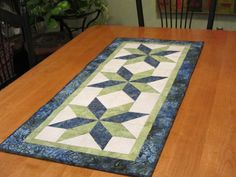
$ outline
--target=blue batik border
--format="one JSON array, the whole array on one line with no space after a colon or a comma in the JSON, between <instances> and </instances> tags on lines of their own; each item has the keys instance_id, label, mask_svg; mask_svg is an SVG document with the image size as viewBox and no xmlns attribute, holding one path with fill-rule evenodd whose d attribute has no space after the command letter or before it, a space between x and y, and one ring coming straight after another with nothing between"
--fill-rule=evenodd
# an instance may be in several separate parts
<instances>
[{"instance_id":1,"label":"blue batik border","mask_svg":"<svg viewBox=\"0 0 236 177\"><path fill-rule=\"evenodd\" d=\"M84 167L100 170L128 175L147 177L151 176L161 153L179 107L181 103L188 85L189 81L198 59L203 46L203 42L183 41L162 40L156 39L146 39L124 38L117 38L97 56L97 58L91 62L58 93L46 104L42 107L28 120L5 140L0 146L0 150L11 153L42 159L44 159L66 164ZM139 155L135 161L130 161L99 156L84 153L76 152L69 150L33 144L25 143L24 139L36 128L58 107L63 103L65 99L75 91L97 68L103 61L119 47L122 42L129 42L127 41L138 42L159 43L169 45L173 44L186 45L191 45L189 50L177 75L169 93L159 112L150 132L141 150Z\"/></svg>"}]
</instances>

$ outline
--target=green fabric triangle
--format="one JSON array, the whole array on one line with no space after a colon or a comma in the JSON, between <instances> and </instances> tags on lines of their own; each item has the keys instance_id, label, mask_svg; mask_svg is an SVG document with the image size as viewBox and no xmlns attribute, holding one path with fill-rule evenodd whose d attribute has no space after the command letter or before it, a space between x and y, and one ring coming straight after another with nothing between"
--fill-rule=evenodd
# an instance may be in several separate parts
<instances>
[{"instance_id":1,"label":"green fabric triangle","mask_svg":"<svg viewBox=\"0 0 236 177\"><path fill-rule=\"evenodd\" d=\"M151 55L154 59L160 62L169 62L176 63L174 61L168 58L163 56L159 56Z\"/></svg>"},{"instance_id":2,"label":"green fabric triangle","mask_svg":"<svg viewBox=\"0 0 236 177\"><path fill-rule=\"evenodd\" d=\"M151 50L150 55L155 54L162 51L166 51L170 46L169 45L164 47L158 48Z\"/></svg>"},{"instance_id":3,"label":"green fabric triangle","mask_svg":"<svg viewBox=\"0 0 236 177\"><path fill-rule=\"evenodd\" d=\"M134 48L125 48L125 50L126 50L132 54L146 55L146 54L138 49Z\"/></svg>"},{"instance_id":4,"label":"green fabric triangle","mask_svg":"<svg viewBox=\"0 0 236 177\"><path fill-rule=\"evenodd\" d=\"M106 72L102 72L102 74L110 80L121 81L127 81L125 79L116 73Z\"/></svg>"},{"instance_id":5,"label":"green fabric triangle","mask_svg":"<svg viewBox=\"0 0 236 177\"><path fill-rule=\"evenodd\" d=\"M133 104L134 103L130 103L128 104L127 104L117 107L109 109L105 112L101 118L101 120L104 119L117 115L128 112L131 107Z\"/></svg>"},{"instance_id":6,"label":"green fabric triangle","mask_svg":"<svg viewBox=\"0 0 236 177\"><path fill-rule=\"evenodd\" d=\"M102 123L105 128L106 126L106 129L110 132L112 136L121 137L128 138L132 138L136 139L135 138L122 124L118 123L114 123L102 121L101 123Z\"/></svg>"},{"instance_id":7,"label":"green fabric triangle","mask_svg":"<svg viewBox=\"0 0 236 177\"><path fill-rule=\"evenodd\" d=\"M68 139L82 135L89 133L92 129L97 123L97 121L96 121L83 125L79 126L72 129L68 129L59 139L57 142L58 142Z\"/></svg>"},{"instance_id":8,"label":"green fabric triangle","mask_svg":"<svg viewBox=\"0 0 236 177\"><path fill-rule=\"evenodd\" d=\"M105 95L116 91L120 91L121 90L125 87L126 83L122 84L121 84L109 87L104 88L99 94L99 96Z\"/></svg>"},{"instance_id":9,"label":"green fabric triangle","mask_svg":"<svg viewBox=\"0 0 236 177\"><path fill-rule=\"evenodd\" d=\"M96 116L86 107L77 105L69 105L73 111L76 115L77 116L82 118L93 119L97 120Z\"/></svg>"},{"instance_id":10,"label":"green fabric triangle","mask_svg":"<svg viewBox=\"0 0 236 177\"><path fill-rule=\"evenodd\" d=\"M143 83L139 83L131 82L132 85L142 92L158 93L160 92L157 91L153 88L147 84Z\"/></svg>"},{"instance_id":11,"label":"green fabric triangle","mask_svg":"<svg viewBox=\"0 0 236 177\"><path fill-rule=\"evenodd\" d=\"M154 69L150 70L144 72L138 73L133 75L130 80L133 81L131 80L135 80L143 78L148 77L152 75L154 71Z\"/></svg>"},{"instance_id":12,"label":"green fabric triangle","mask_svg":"<svg viewBox=\"0 0 236 177\"><path fill-rule=\"evenodd\" d=\"M131 60L127 60L127 62L123 65L127 65L136 63L141 62L145 60L147 56L140 56L142 57L138 57L136 58Z\"/></svg>"}]
</instances>

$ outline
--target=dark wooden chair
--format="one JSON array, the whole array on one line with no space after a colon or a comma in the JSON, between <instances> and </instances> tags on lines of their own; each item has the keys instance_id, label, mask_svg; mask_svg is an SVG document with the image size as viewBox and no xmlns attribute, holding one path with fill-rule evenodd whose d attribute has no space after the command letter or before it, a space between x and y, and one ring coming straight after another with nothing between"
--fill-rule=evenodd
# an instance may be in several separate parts
<instances>
[{"instance_id":1,"label":"dark wooden chair","mask_svg":"<svg viewBox=\"0 0 236 177\"><path fill-rule=\"evenodd\" d=\"M1 30L0 37L0 89L3 87L15 77L13 62L13 50L10 42L8 39L7 35L4 35L2 32L6 30L7 26L5 27L4 28L4 24L1 23L0 26L0 32Z\"/></svg>"},{"instance_id":2,"label":"dark wooden chair","mask_svg":"<svg viewBox=\"0 0 236 177\"><path fill-rule=\"evenodd\" d=\"M193 16L196 10L196 8L194 5L199 1L197 0L182 0L180 5L178 8L178 0L157 0L157 6L159 13L161 21L161 25L162 27L179 28L191 28ZM214 20L217 1L218 0L212 0L210 5L208 19L207 29L212 29L213 27ZM144 22L142 6L142 0L136 0L137 12L138 16L139 26L144 26Z\"/></svg>"},{"instance_id":3,"label":"dark wooden chair","mask_svg":"<svg viewBox=\"0 0 236 177\"><path fill-rule=\"evenodd\" d=\"M28 20L26 12L24 8L20 9L19 13L21 13L20 15L12 13L8 11L1 8L0 9L0 88L4 87L6 85L16 78L17 77L17 73L16 71L14 57L15 57L14 50L23 49L21 50L27 52L27 54L25 55L20 55L24 57L25 58L20 58L27 66L28 64L27 68L34 66L36 62L35 59L32 46L31 32L29 27ZM22 43L17 45L14 44L15 38L10 33L13 28L17 28L21 29L21 34L16 38L21 38Z\"/></svg>"},{"instance_id":4,"label":"dark wooden chair","mask_svg":"<svg viewBox=\"0 0 236 177\"><path fill-rule=\"evenodd\" d=\"M25 0L15 1L17 0L12 0L10 1L6 1L11 9L3 9L3 6L0 7L0 23L1 27L0 34L1 39L0 44L0 87L3 87L28 70L35 65L44 58L48 56L67 42L71 39L69 35L64 32L60 32L44 33L41 34L37 33L32 33L31 27L29 23ZM20 30L18 34L11 34L12 29L18 29Z\"/></svg>"}]
</instances>

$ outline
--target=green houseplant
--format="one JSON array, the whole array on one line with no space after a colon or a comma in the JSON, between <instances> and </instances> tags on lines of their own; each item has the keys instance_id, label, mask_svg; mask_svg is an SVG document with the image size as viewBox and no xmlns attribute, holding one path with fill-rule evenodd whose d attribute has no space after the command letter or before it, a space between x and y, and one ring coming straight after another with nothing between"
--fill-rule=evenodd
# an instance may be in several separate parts
<instances>
[{"instance_id":1,"label":"green houseplant","mask_svg":"<svg viewBox=\"0 0 236 177\"><path fill-rule=\"evenodd\" d=\"M28 12L29 10L30 19L31 23L38 23L36 22L41 21L45 22L46 26L49 28L55 28L58 26L58 22L52 17L54 16L61 15L65 15L72 12L78 15L82 15L84 13L97 9L101 10L103 17L104 17L107 10L107 5L106 0L26 0L27 4Z\"/></svg>"}]
</instances>

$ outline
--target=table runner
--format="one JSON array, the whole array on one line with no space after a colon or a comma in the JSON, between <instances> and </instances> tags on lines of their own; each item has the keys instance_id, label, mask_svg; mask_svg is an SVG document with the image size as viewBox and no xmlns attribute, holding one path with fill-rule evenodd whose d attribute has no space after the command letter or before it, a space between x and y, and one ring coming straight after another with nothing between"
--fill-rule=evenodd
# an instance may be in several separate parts
<instances>
[{"instance_id":1,"label":"table runner","mask_svg":"<svg viewBox=\"0 0 236 177\"><path fill-rule=\"evenodd\" d=\"M79 166L134 176L151 176L158 160L178 109L180 105L203 45L203 42L178 41L149 39L116 38L108 47L83 69L83 70L46 104L41 108L27 121L3 142L0 146L2 151Z\"/></svg>"}]
</instances>

